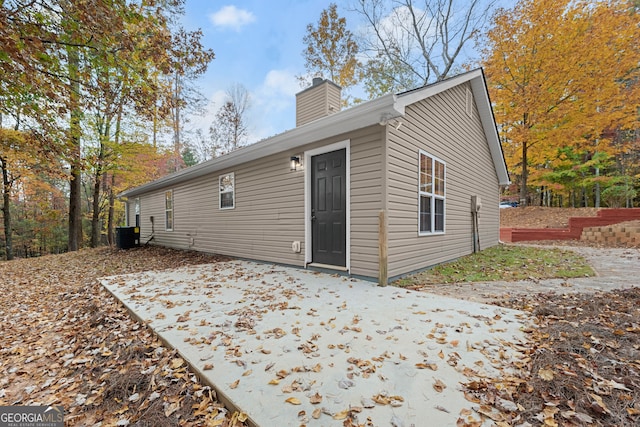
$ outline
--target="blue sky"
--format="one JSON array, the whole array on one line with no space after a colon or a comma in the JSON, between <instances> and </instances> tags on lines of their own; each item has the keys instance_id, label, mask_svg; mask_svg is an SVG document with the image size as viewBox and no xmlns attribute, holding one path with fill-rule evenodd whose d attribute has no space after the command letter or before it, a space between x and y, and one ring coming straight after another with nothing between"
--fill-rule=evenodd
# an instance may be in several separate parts
<instances>
[{"instance_id":1,"label":"blue sky","mask_svg":"<svg viewBox=\"0 0 640 427\"><path fill-rule=\"evenodd\" d=\"M205 76L198 82L203 94L209 99L209 113L203 117L193 117L187 128L193 129L199 127L207 131L216 111L223 103L225 91L233 84L241 83L250 92L251 106L248 116L250 130L249 143L295 127L295 94L302 89L296 75L304 75L303 40L307 24L316 24L322 10L328 7L329 0L254 0L238 1L200 0L186 0L186 13L181 22L189 31L200 27L204 34L203 42L205 46L214 50L216 58L212 61ZM342 2L337 1L340 16L347 16L349 26L357 25L357 17L351 17Z\"/></svg>"}]
</instances>

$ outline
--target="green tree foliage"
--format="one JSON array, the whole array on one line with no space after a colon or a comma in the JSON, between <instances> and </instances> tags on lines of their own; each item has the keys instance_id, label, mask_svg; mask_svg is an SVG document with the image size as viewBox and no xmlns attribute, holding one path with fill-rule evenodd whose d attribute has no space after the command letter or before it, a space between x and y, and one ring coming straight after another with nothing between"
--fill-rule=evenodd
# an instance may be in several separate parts
<instances>
[{"instance_id":1,"label":"green tree foliage","mask_svg":"<svg viewBox=\"0 0 640 427\"><path fill-rule=\"evenodd\" d=\"M187 145L182 151L182 159L186 167L195 166L198 162L198 160L193 150Z\"/></svg>"}]
</instances>

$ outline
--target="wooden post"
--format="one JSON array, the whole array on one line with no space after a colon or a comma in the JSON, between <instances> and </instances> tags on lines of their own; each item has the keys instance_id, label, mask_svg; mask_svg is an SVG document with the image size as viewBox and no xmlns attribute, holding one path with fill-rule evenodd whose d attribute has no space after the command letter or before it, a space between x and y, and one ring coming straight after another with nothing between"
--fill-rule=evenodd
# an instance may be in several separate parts
<instances>
[{"instance_id":1,"label":"wooden post","mask_svg":"<svg viewBox=\"0 0 640 427\"><path fill-rule=\"evenodd\" d=\"M387 242L387 228L386 215L384 210L380 210L379 215L379 286L386 286L388 281L388 265Z\"/></svg>"}]
</instances>

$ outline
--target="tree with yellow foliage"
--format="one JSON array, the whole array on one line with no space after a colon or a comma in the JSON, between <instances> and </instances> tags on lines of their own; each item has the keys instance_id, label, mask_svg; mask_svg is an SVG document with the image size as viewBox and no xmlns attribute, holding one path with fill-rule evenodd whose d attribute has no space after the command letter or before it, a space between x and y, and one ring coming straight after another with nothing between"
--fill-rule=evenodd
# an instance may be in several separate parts
<instances>
[{"instance_id":1,"label":"tree with yellow foliage","mask_svg":"<svg viewBox=\"0 0 640 427\"><path fill-rule=\"evenodd\" d=\"M2 197L2 205L1 210L3 218L4 242L4 248L5 258L9 260L13 259L14 254L12 239L13 232L11 210L11 203L15 185L19 180L31 175L31 168L39 162L42 158L31 134L14 129L2 127L2 120L0 114L0 171L2 178L2 185L1 189Z\"/></svg>"},{"instance_id":2,"label":"tree with yellow foliage","mask_svg":"<svg viewBox=\"0 0 640 427\"><path fill-rule=\"evenodd\" d=\"M316 27L312 24L307 24L307 32L303 39L306 47L303 52L306 68L309 73L320 73L345 89L357 83L357 73L359 65L357 58L359 48L352 33L346 28L346 19L338 15L336 3L331 3L328 8L322 11Z\"/></svg>"},{"instance_id":3,"label":"tree with yellow foliage","mask_svg":"<svg viewBox=\"0 0 640 427\"><path fill-rule=\"evenodd\" d=\"M583 161L591 160L597 152L614 156L619 148L606 136L611 130L632 128L638 126L639 74L640 53L637 42L640 38L638 18L631 3L623 1L522 0L511 10L500 9L495 15L493 28L487 34L484 44L482 65L484 66L510 172L519 179L520 199L526 204L530 174L543 181L545 171L552 170L560 158L561 149L571 148L574 152L582 154ZM599 170L597 163L593 168L596 175Z\"/></svg>"}]
</instances>

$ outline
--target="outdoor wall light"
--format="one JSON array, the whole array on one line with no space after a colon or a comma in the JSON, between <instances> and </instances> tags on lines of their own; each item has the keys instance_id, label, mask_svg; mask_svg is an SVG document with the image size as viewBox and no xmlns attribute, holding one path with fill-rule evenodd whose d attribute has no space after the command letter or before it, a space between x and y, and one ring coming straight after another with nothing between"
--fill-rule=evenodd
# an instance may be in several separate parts
<instances>
[{"instance_id":1,"label":"outdoor wall light","mask_svg":"<svg viewBox=\"0 0 640 427\"><path fill-rule=\"evenodd\" d=\"M302 163L301 156L292 156L290 159L290 167L291 171L295 171L302 170Z\"/></svg>"}]
</instances>

